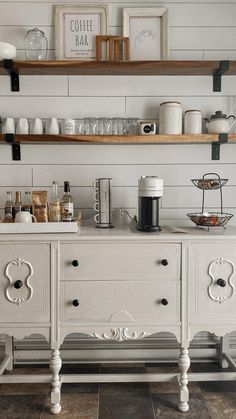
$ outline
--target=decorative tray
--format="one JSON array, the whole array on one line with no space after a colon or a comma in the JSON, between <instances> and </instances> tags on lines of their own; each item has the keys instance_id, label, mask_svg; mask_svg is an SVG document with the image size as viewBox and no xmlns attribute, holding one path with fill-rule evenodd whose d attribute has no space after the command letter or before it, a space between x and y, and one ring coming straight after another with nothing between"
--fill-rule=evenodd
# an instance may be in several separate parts
<instances>
[{"instance_id":1,"label":"decorative tray","mask_svg":"<svg viewBox=\"0 0 236 419\"><path fill-rule=\"evenodd\" d=\"M31 223L0 223L0 233L4 233L7 234L12 233L16 234L33 233L74 233L78 232L79 228L77 220L72 222L53 222Z\"/></svg>"}]
</instances>

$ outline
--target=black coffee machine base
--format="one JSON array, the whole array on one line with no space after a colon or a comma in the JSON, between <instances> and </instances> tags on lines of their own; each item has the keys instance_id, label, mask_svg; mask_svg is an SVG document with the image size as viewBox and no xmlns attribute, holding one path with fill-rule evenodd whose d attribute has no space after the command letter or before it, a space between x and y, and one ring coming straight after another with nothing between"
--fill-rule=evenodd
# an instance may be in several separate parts
<instances>
[{"instance_id":1,"label":"black coffee machine base","mask_svg":"<svg viewBox=\"0 0 236 419\"><path fill-rule=\"evenodd\" d=\"M148 226L142 227L138 225L136 227L138 231L149 232L157 232L161 231L161 227L159 226Z\"/></svg>"}]
</instances>

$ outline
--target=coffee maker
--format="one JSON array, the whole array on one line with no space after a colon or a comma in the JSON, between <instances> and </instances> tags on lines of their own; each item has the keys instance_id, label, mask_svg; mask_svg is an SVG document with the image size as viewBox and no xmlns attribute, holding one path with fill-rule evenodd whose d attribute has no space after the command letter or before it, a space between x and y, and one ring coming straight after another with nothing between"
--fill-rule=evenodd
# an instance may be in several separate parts
<instances>
[{"instance_id":1,"label":"coffee maker","mask_svg":"<svg viewBox=\"0 0 236 419\"><path fill-rule=\"evenodd\" d=\"M138 188L138 194L139 198L138 207L138 218L137 229L141 231L152 232L156 232L161 230L159 223L159 201L163 194L163 179L161 179L156 176L143 176L139 179Z\"/></svg>"}]
</instances>

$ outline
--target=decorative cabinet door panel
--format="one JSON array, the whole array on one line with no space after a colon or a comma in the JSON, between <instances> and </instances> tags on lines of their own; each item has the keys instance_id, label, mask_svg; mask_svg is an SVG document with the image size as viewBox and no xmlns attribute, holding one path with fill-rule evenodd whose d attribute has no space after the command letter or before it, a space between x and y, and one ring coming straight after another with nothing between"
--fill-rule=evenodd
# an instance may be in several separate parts
<instances>
[{"instance_id":1,"label":"decorative cabinet door panel","mask_svg":"<svg viewBox=\"0 0 236 419\"><path fill-rule=\"evenodd\" d=\"M26 245L22 244L8 244L0 244L0 322L49 322L50 289L49 284L50 279L49 274L49 260L50 254L49 249L49 245L37 243L30 243Z\"/></svg>"},{"instance_id":2,"label":"decorative cabinet door panel","mask_svg":"<svg viewBox=\"0 0 236 419\"><path fill-rule=\"evenodd\" d=\"M61 279L64 280L127 280L153 280L166 279L175 280L180 279L180 269L181 247L179 244L141 243L132 243L122 242L116 243L112 242L106 243L86 243L82 244L68 243L61 245Z\"/></svg>"},{"instance_id":3,"label":"decorative cabinet door panel","mask_svg":"<svg viewBox=\"0 0 236 419\"><path fill-rule=\"evenodd\" d=\"M91 323L96 324L102 323L115 324L127 324L134 323L141 324L171 322L179 322L180 318L180 281L170 281L165 281L154 282L130 281L113 281L109 282L105 281L90 282L86 281L70 282L61 282L60 287L61 291L60 306L61 322Z\"/></svg>"},{"instance_id":4,"label":"decorative cabinet door panel","mask_svg":"<svg viewBox=\"0 0 236 419\"><path fill-rule=\"evenodd\" d=\"M236 242L220 244L210 242L192 246L192 252L190 258L191 270L192 274L190 280L190 293L192 300L190 305L192 309L191 315L192 321L199 321L205 323L215 321L219 323L226 321L236 321L236 274L235 270L236 264Z\"/></svg>"}]
</instances>

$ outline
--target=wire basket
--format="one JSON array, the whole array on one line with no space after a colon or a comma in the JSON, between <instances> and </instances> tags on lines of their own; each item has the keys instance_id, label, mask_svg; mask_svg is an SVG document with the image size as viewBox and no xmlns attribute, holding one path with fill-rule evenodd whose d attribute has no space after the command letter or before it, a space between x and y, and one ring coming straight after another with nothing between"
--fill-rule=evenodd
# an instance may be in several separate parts
<instances>
[{"instance_id":1,"label":"wire basket","mask_svg":"<svg viewBox=\"0 0 236 419\"><path fill-rule=\"evenodd\" d=\"M197 187L200 189L205 190L215 190L220 188L224 186L228 181L228 179L224 179L218 178L220 179L214 178L206 178L208 179L203 178L201 179L191 179L192 183Z\"/></svg>"},{"instance_id":2,"label":"wire basket","mask_svg":"<svg viewBox=\"0 0 236 419\"><path fill-rule=\"evenodd\" d=\"M221 227L225 228L225 226L228 222L233 216L233 214L225 213L223 211L223 206L222 187L227 183L228 179L221 179L217 173L205 173L201 179L191 179L191 180L195 186L202 190L202 211L199 213L188 213L187 215L192 222L198 227L207 227L209 231L209 227ZM205 190L216 190L219 189L220 195L220 212L207 212L205 209ZM213 174L216 177L212 177Z\"/></svg>"},{"instance_id":3,"label":"wire basket","mask_svg":"<svg viewBox=\"0 0 236 419\"><path fill-rule=\"evenodd\" d=\"M186 215L190 218L190 220L196 224L196 226L213 227L224 227L233 216L232 214L226 213L214 213L210 212L212 213L190 213Z\"/></svg>"}]
</instances>

